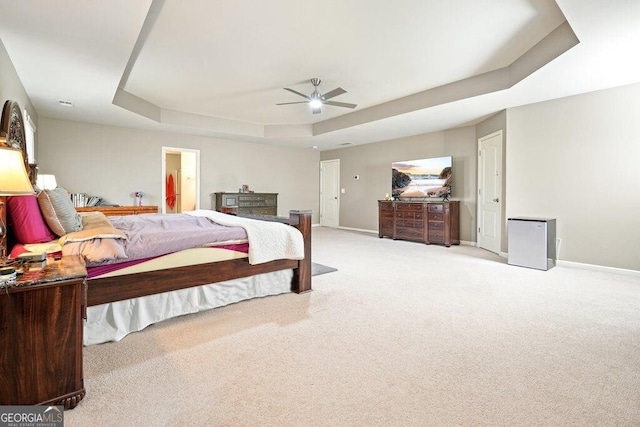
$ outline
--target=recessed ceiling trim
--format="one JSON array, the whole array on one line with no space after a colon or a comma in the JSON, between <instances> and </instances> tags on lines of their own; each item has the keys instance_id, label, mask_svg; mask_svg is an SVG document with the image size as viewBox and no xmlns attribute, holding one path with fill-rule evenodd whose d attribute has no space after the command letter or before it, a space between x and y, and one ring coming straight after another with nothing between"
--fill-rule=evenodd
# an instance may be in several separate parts
<instances>
[{"instance_id":1,"label":"recessed ceiling trim","mask_svg":"<svg viewBox=\"0 0 640 427\"><path fill-rule=\"evenodd\" d=\"M318 135L355 126L452 102L511 88L528 76L575 46L580 42L569 24L565 21L530 49L508 66L496 70L441 86L371 107L313 124L313 134Z\"/></svg>"},{"instance_id":2,"label":"recessed ceiling trim","mask_svg":"<svg viewBox=\"0 0 640 427\"><path fill-rule=\"evenodd\" d=\"M112 103L115 105L123 108L134 113L158 122L161 122L161 109L157 106L124 90L120 88L117 88Z\"/></svg>"},{"instance_id":3,"label":"recessed ceiling trim","mask_svg":"<svg viewBox=\"0 0 640 427\"><path fill-rule=\"evenodd\" d=\"M214 131L221 134L232 135L240 135L250 137L256 137L260 138L264 137L264 126L250 123L202 115L167 109L161 109L161 123L176 126L194 129Z\"/></svg>"},{"instance_id":4,"label":"recessed ceiling trim","mask_svg":"<svg viewBox=\"0 0 640 427\"><path fill-rule=\"evenodd\" d=\"M146 16L138 37L132 51L120 81L118 87L124 89L131 73L131 71L152 29L158 18L163 6L164 6L165 0L152 0L152 3Z\"/></svg>"}]
</instances>

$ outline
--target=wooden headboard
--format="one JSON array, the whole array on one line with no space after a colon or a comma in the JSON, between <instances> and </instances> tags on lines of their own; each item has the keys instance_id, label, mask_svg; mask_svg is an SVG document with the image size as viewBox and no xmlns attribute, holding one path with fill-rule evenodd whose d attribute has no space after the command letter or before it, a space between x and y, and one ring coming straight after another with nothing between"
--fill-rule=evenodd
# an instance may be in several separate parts
<instances>
[{"instance_id":1,"label":"wooden headboard","mask_svg":"<svg viewBox=\"0 0 640 427\"><path fill-rule=\"evenodd\" d=\"M22 151L26 169L29 175L30 180L34 185L37 174L37 164L29 164L26 142L25 129L22 112L18 102L12 100L8 100L4 103L0 126L0 146L7 146L15 148Z\"/></svg>"}]
</instances>

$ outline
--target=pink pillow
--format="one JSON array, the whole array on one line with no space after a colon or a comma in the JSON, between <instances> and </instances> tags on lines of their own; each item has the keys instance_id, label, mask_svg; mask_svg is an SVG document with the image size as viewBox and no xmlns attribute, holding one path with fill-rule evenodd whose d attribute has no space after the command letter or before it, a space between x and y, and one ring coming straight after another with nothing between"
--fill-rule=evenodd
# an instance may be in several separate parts
<instances>
[{"instance_id":1,"label":"pink pillow","mask_svg":"<svg viewBox=\"0 0 640 427\"><path fill-rule=\"evenodd\" d=\"M37 199L35 195L29 195L25 196L13 196L7 198L7 212L16 241L23 244L49 242L57 238L47 226L41 213Z\"/></svg>"}]
</instances>

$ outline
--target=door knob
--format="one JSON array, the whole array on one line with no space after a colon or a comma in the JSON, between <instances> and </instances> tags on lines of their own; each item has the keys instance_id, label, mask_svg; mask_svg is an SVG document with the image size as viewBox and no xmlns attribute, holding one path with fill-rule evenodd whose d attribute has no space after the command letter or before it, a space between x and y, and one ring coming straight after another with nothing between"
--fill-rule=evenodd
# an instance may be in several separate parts
<instances>
[{"instance_id":1,"label":"door knob","mask_svg":"<svg viewBox=\"0 0 640 427\"><path fill-rule=\"evenodd\" d=\"M494 198L493 201L494 202L498 203L499 202L499 198Z\"/></svg>"}]
</instances>

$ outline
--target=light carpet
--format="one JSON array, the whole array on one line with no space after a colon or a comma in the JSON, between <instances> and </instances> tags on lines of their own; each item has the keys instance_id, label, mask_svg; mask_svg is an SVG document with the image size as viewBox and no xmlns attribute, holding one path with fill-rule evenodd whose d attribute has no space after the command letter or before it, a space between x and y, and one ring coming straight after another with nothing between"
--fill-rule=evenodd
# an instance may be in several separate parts
<instances>
[{"instance_id":1,"label":"light carpet","mask_svg":"<svg viewBox=\"0 0 640 427\"><path fill-rule=\"evenodd\" d=\"M117 342L84 348L84 366L87 395L76 409L65 412L66 426L353 426L534 425L539 426L640 425L640 277L556 267L546 272L507 265L504 259L475 247L461 246L446 247L378 238L373 234L323 228L313 228L313 259L337 268L338 272L313 277L313 292L265 297L160 323Z\"/></svg>"}]
</instances>

